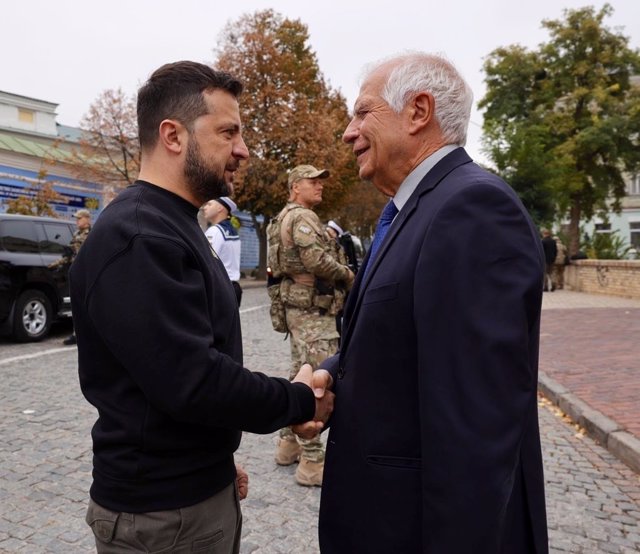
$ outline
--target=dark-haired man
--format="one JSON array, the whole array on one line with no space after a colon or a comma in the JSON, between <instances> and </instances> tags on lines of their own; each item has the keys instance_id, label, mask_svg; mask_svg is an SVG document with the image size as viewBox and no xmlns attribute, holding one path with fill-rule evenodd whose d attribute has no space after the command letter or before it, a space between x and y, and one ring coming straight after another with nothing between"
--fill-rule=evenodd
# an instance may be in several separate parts
<instances>
[{"instance_id":1,"label":"dark-haired man","mask_svg":"<svg viewBox=\"0 0 640 554\"><path fill-rule=\"evenodd\" d=\"M310 387L311 367L304 367L294 383L252 372L243 367L239 314L234 291L222 263L216 258L197 222L198 207L210 199L229 194L234 171L249 155L242 137L237 97L243 86L229 75L194 62L178 62L158 68L138 93L138 121L142 156L139 180L120 194L101 215L71 271L72 301L78 341L80 383L84 396L98 409L98 419L93 428L94 467L87 521L94 531L98 552L201 551L238 552L241 522L238 499L246 490L246 474L235 469L233 454L240 442L241 430L266 434L288 424L329 417L332 394L316 400ZM307 423L310 432L323 424Z\"/></svg>"}]
</instances>

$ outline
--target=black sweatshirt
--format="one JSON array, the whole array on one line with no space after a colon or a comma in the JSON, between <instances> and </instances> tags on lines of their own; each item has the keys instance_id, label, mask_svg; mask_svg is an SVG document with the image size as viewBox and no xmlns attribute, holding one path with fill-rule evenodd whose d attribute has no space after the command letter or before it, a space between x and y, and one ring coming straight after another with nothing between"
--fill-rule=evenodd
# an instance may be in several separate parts
<instances>
[{"instance_id":1,"label":"black sweatshirt","mask_svg":"<svg viewBox=\"0 0 640 554\"><path fill-rule=\"evenodd\" d=\"M250 371L242 367L242 347L239 314L233 288L222 263L216 258L196 220L197 208L176 195L141 180L120 194L100 216L71 268L71 293L74 323L78 341L80 386L84 395L98 410L98 418L92 430L94 457L92 499L108 509L135 513L180 508L198 503L226 487L236 478L233 455L239 444L242 430L267 434L287 425L312 419L316 405L311 388Z\"/></svg>"}]
</instances>

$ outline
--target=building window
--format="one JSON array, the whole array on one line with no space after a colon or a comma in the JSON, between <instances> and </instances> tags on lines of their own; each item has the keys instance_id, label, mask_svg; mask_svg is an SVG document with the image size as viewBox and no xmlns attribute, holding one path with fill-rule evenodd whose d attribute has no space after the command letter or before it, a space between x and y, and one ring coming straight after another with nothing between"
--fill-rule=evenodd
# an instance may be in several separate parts
<instances>
[{"instance_id":1,"label":"building window","mask_svg":"<svg viewBox=\"0 0 640 554\"><path fill-rule=\"evenodd\" d=\"M598 233L611 233L611 224L609 223L596 223L595 226L595 232Z\"/></svg>"},{"instance_id":2,"label":"building window","mask_svg":"<svg viewBox=\"0 0 640 554\"><path fill-rule=\"evenodd\" d=\"M34 123L34 119L35 113L33 110L18 108L18 119L20 122L27 123Z\"/></svg>"},{"instance_id":3,"label":"building window","mask_svg":"<svg viewBox=\"0 0 640 554\"><path fill-rule=\"evenodd\" d=\"M627 183L626 187L628 196L636 196L640 195L640 174L637 174L630 178L630 179Z\"/></svg>"},{"instance_id":4,"label":"building window","mask_svg":"<svg viewBox=\"0 0 640 554\"><path fill-rule=\"evenodd\" d=\"M637 250L636 251L640 253L640 222L630 222L630 245Z\"/></svg>"}]
</instances>

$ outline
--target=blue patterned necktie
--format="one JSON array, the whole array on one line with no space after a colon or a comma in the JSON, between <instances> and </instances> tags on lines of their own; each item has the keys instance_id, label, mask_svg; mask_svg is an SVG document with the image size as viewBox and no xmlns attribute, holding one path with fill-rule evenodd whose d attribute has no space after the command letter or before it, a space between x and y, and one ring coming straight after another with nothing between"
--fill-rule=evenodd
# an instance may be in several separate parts
<instances>
[{"instance_id":1,"label":"blue patterned necktie","mask_svg":"<svg viewBox=\"0 0 640 554\"><path fill-rule=\"evenodd\" d=\"M394 200L390 200L382 212L377 224L376 229L370 250L370 253L363 277L363 282L366 277L369 269L372 265L375 259L375 257L385 237L389 227L397 214L398 210L393 201Z\"/></svg>"}]
</instances>

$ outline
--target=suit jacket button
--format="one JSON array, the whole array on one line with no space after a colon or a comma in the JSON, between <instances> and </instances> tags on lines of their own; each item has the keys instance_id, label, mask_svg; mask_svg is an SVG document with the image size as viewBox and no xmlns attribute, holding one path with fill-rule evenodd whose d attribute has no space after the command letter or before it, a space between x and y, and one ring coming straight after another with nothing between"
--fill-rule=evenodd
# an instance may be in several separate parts
<instances>
[{"instance_id":1,"label":"suit jacket button","mask_svg":"<svg viewBox=\"0 0 640 554\"><path fill-rule=\"evenodd\" d=\"M344 377L345 373L343 368L341 366L338 370L337 375L338 379L342 379Z\"/></svg>"}]
</instances>

